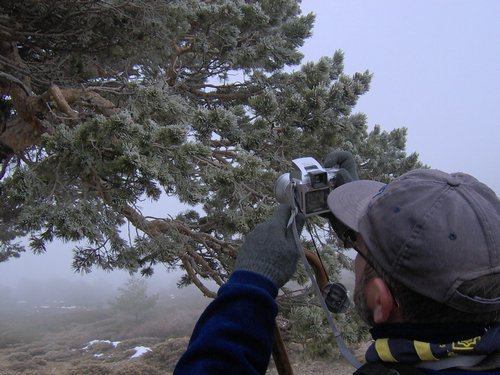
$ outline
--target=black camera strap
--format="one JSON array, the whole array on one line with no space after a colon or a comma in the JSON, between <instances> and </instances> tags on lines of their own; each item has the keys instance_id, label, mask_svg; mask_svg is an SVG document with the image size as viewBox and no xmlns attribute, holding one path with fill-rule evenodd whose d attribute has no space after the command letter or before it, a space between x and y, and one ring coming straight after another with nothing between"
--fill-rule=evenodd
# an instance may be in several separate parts
<instances>
[{"instance_id":1,"label":"black camera strap","mask_svg":"<svg viewBox=\"0 0 500 375\"><path fill-rule=\"evenodd\" d=\"M329 326L334 336L340 352L351 365L357 369L361 367L361 363L356 359L347 346L341 336L340 332L335 323L326 303L322 293L317 283L312 270L308 262L303 248L300 239L295 222L295 218L298 212L297 205L292 205L292 213L289 221L288 226L292 225L292 229L297 248L299 252L306 271L311 281L314 290L326 315Z\"/></svg>"}]
</instances>

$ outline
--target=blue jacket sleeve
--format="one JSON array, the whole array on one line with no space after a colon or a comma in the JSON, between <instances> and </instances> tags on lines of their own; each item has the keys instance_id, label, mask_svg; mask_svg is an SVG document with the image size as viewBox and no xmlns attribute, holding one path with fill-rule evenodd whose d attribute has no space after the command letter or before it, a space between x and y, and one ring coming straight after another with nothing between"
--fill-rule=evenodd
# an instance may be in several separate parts
<instances>
[{"instance_id":1,"label":"blue jacket sleeve","mask_svg":"<svg viewBox=\"0 0 500 375\"><path fill-rule=\"evenodd\" d=\"M278 290L270 280L256 273L248 271L236 271L231 276L227 283L220 288L217 296L205 310L196 324L187 349L177 364L173 375L196 374L230 374L247 375L265 374L269 361L273 345L275 321L278 309L275 300Z\"/></svg>"}]
</instances>

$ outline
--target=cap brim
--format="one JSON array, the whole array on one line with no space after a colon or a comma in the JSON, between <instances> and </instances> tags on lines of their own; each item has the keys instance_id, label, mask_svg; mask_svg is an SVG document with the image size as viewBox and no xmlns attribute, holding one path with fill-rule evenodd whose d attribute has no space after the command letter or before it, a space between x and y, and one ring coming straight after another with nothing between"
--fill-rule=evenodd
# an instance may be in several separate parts
<instances>
[{"instance_id":1,"label":"cap brim","mask_svg":"<svg viewBox=\"0 0 500 375\"><path fill-rule=\"evenodd\" d=\"M368 205L372 198L379 193L386 184L380 182L367 180L358 180L340 186L335 189L329 194L327 202L331 211L337 219L356 232L359 232L358 226L359 220L366 211Z\"/></svg>"}]
</instances>

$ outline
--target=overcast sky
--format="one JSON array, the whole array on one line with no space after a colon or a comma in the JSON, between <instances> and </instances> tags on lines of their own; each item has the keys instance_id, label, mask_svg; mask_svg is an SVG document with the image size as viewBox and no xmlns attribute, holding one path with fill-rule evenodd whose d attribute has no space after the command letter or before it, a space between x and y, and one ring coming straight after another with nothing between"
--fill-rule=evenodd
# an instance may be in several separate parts
<instances>
[{"instance_id":1,"label":"overcast sky","mask_svg":"<svg viewBox=\"0 0 500 375\"><path fill-rule=\"evenodd\" d=\"M337 48L345 51L345 71L350 74L367 70L374 74L370 91L359 100L356 110L367 114L369 125L379 124L386 130L402 127L408 128L407 149L418 152L422 161L432 167L449 172L460 171L472 174L500 194L500 25L500 0L429 0L407 1L383 0L302 0L303 13L315 12L316 20L312 37L306 41L303 49L305 61L316 61L323 55L331 56Z\"/></svg>"},{"instance_id":2,"label":"overcast sky","mask_svg":"<svg viewBox=\"0 0 500 375\"><path fill-rule=\"evenodd\" d=\"M459 171L471 173L500 194L500 105L498 91L500 87L500 29L498 20L500 16L500 0L430 0L406 1L384 0L302 0L303 13L315 12L316 20L312 38L308 39L302 49L305 55L304 62L317 60L322 56L332 56L336 49L345 51L345 72L351 74L368 70L374 74L370 92L361 97L355 111L366 113L370 127L377 123L387 130L402 127L408 128L408 152L419 152L421 161L433 167L450 172ZM0 263L0 286L15 283L22 279L55 276L68 277L72 275L70 247L55 244L44 256L23 255L21 259ZM126 280L128 274L116 271L112 275L95 272L89 276L81 276L85 280ZM165 271L158 269L157 274L164 275Z\"/></svg>"}]
</instances>

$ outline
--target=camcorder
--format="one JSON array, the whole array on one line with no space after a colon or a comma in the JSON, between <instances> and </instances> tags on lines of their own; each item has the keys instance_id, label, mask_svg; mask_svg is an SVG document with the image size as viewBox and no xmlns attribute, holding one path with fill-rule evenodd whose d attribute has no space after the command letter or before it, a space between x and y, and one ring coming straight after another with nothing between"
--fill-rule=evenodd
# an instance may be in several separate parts
<instances>
[{"instance_id":1,"label":"camcorder","mask_svg":"<svg viewBox=\"0 0 500 375\"><path fill-rule=\"evenodd\" d=\"M325 168L316 160L312 157L303 157L292 160L293 170L289 173L282 174L275 183L274 192L278 202L297 205L299 210L306 216L318 215L322 213L329 212L327 201L328 196L334 185L334 181L338 170L337 168Z\"/></svg>"}]
</instances>

